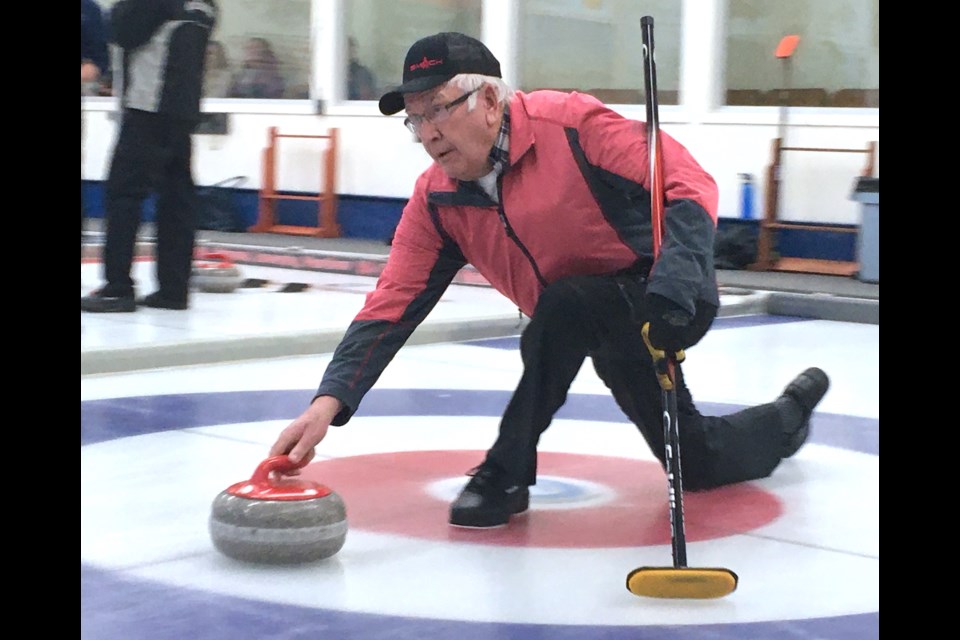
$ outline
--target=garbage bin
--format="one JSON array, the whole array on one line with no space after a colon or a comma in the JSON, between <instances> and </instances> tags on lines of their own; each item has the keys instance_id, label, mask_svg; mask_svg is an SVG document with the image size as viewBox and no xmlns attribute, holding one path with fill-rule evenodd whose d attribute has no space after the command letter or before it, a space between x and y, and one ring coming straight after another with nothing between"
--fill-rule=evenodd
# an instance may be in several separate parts
<instances>
[{"instance_id":1,"label":"garbage bin","mask_svg":"<svg viewBox=\"0 0 960 640\"><path fill-rule=\"evenodd\" d=\"M879 283L879 178L859 177L856 183L851 199L861 203L861 222L857 248L859 266L858 279L865 282Z\"/></svg>"}]
</instances>

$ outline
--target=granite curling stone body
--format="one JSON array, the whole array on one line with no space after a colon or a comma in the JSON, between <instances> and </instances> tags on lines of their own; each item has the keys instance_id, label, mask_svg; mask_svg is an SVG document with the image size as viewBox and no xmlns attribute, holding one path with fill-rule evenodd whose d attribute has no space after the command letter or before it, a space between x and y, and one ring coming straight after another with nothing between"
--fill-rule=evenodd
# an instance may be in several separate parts
<instances>
[{"instance_id":1,"label":"granite curling stone body","mask_svg":"<svg viewBox=\"0 0 960 640\"><path fill-rule=\"evenodd\" d=\"M205 256L203 260L194 264L191 275L191 283L201 291L211 293L230 293L236 290L242 283L240 271L225 255L217 253L210 253Z\"/></svg>"},{"instance_id":2,"label":"granite curling stone body","mask_svg":"<svg viewBox=\"0 0 960 640\"><path fill-rule=\"evenodd\" d=\"M264 564L298 564L320 560L336 554L344 544L348 527L345 504L340 496L322 484L296 478L272 479L272 471L287 471L297 467L285 456L274 456L260 463L251 479L231 485L214 499L209 524L210 533L215 547L225 555L242 561Z\"/></svg>"}]
</instances>

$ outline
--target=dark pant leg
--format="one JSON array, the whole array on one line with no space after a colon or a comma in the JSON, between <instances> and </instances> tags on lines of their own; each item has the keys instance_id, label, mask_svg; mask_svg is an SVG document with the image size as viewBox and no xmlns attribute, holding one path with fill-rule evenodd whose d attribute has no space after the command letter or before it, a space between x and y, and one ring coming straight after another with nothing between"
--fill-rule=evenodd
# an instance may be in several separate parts
<instances>
[{"instance_id":1,"label":"dark pant leg","mask_svg":"<svg viewBox=\"0 0 960 640\"><path fill-rule=\"evenodd\" d=\"M683 377L682 366L678 364L675 373L678 413L677 421L680 438L679 455L682 485L686 490L701 490L769 476L779 463L783 436L780 414L772 403L751 407L723 416L705 416L698 410ZM620 408L638 428L657 459L665 465L665 436L662 414L662 392L649 360L593 355L594 369L611 391ZM696 358L695 351L689 358Z\"/></svg>"},{"instance_id":2,"label":"dark pant leg","mask_svg":"<svg viewBox=\"0 0 960 640\"><path fill-rule=\"evenodd\" d=\"M184 120L166 119L163 125L163 164L157 186L157 206L156 210L157 234L157 278L161 294L166 300L187 301L194 248L197 211L195 187L192 176L192 123Z\"/></svg>"},{"instance_id":3,"label":"dark pant leg","mask_svg":"<svg viewBox=\"0 0 960 640\"><path fill-rule=\"evenodd\" d=\"M639 329L646 320L643 302L645 286L640 278L605 276L588 276L565 279L549 286L542 295L531 321L521 337L521 354L525 370L501 421L499 437L488 453L487 460L500 466L519 483L536 484L536 448L540 437L566 399L568 390L587 355L591 356L598 374L609 388L622 410L638 427L657 459L663 463L665 454L661 390ZM696 490L767 477L780 462L782 427L779 413L772 403L748 408L727 416L703 416L695 406L679 365L676 374L682 479L684 488ZM708 305L699 307L691 327L690 344L698 342L710 327L718 309Z\"/></svg>"},{"instance_id":4,"label":"dark pant leg","mask_svg":"<svg viewBox=\"0 0 960 640\"><path fill-rule=\"evenodd\" d=\"M663 396L650 353L642 337L641 328L649 320L645 306L646 282L642 279L621 278L618 282L623 296L629 303L630 317L617 321L618 331L598 349L591 353L594 368L598 375L610 390L619 407L638 428L647 444L661 465L665 465L665 438L663 415ZM707 419L697 410L683 376L682 365L675 366L675 375L683 486L689 488L700 485L700 478L713 476L707 467L714 462L707 445ZM688 329L687 343L696 344L706 334L717 313L717 308L707 304L700 304Z\"/></svg>"},{"instance_id":5,"label":"dark pant leg","mask_svg":"<svg viewBox=\"0 0 960 640\"><path fill-rule=\"evenodd\" d=\"M520 349L524 368L522 376L502 417L498 439L488 453L487 462L500 465L517 484L536 484L536 449L540 436L550 424L554 414L566 401L568 389L590 351L611 339L610 334L619 330L617 324L630 324L628 307L613 276L579 276L565 279L549 285L542 294L529 324L521 336Z\"/></svg>"},{"instance_id":6,"label":"dark pant leg","mask_svg":"<svg viewBox=\"0 0 960 640\"><path fill-rule=\"evenodd\" d=\"M767 477L781 461L783 427L779 411L770 403L745 409L726 416L705 416L700 413L684 380L682 364L675 369L681 468L683 487L693 490L704 489ZM662 392L652 369L652 361L640 334L629 328L592 355L595 369L627 416L637 425L655 456L663 463L665 458L665 438L662 413ZM646 286L644 280L620 278L619 284L633 311L634 325L648 321L644 305ZM687 344L695 345L707 333L718 311L713 305L700 303L688 329ZM695 349L689 357L697 357Z\"/></svg>"},{"instance_id":7,"label":"dark pant leg","mask_svg":"<svg viewBox=\"0 0 960 640\"><path fill-rule=\"evenodd\" d=\"M157 142L156 114L126 109L123 114L105 189L105 241L103 258L106 284L102 293L112 296L134 296L134 283L131 273L137 235L141 221L143 205L152 188L161 163Z\"/></svg>"}]
</instances>

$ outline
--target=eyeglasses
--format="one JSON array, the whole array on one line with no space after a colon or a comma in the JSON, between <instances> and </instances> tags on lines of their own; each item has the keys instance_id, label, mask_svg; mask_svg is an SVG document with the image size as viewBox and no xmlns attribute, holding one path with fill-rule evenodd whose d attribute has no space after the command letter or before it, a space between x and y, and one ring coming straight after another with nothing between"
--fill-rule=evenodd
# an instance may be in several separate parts
<instances>
[{"instance_id":1,"label":"eyeglasses","mask_svg":"<svg viewBox=\"0 0 960 640\"><path fill-rule=\"evenodd\" d=\"M470 96L478 91L482 87L479 87L464 94L452 101L441 105L431 105L424 114L409 115L405 118L404 124L413 134L418 134L422 127L424 122L429 122L435 125L440 124L448 119L453 109L466 101Z\"/></svg>"}]
</instances>

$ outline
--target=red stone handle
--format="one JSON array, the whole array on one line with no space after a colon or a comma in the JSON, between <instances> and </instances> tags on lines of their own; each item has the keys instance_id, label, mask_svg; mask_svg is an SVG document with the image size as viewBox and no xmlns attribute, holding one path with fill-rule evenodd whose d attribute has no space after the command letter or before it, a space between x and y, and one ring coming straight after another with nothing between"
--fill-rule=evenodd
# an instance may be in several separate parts
<instances>
[{"instance_id":1,"label":"red stone handle","mask_svg":"<svg viewBox=\"0 0 960 640\"><path fill-rule=\"evenodd\" d=\"M257 500L304 500L324 497L332 493L331 489L321 484L306 479L294 478L276 478L271 475L274 471L283 472L293 470L305 466L303 462L293 463L286 454L268 458L261 462L250 479L231 485L226 491L234 496Z\"/></svg>"},{"instance_id":2,"label":"red stone handle","mask_svg":"<svg viewBox=\"0 0 960 640\"><path fill-rule=\"evenodd\" d=\"M267 458L259 464L251 478L251 482L257 484L269 484L271 481L271 472L276 471L283 473L294 470L304 466L304 461L297 463L293 463L287 455L278 455Z\"/></svg>"}]
</instances>

